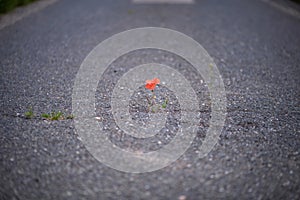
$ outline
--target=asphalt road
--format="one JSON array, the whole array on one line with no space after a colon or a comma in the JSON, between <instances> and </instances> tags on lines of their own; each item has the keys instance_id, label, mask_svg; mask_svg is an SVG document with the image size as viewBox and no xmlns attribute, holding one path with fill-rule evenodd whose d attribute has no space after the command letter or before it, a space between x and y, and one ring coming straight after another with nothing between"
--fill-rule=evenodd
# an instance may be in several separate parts
<instances>
[{"instance_id":1,"label":"asphalt road","mask_svg":"<svg viewBox=\"0 0 300 200\"><path fill-rule=\"evenodd\" d=\"M13 24L0 30L0 92L1 96L0 119L0 199L296 199L300 199L300 122L300 92L300 19L290 12L259 0L248 1L244 0L201 0L189 5L135 4L126 0L104 1L90 0L85 1L61 0L44 9L34 13ZM23 115L31 106L37 115L53 111L72 112L72 88L76 74L85 57L99 43L114 34L133 28L150 27L163 27L179 31L188 35L200 43L215 60L225 84L227 99L227 115L225 125L218 143L208 156L201 159L197 157L197 151L205 134L207 119L203 118L203 126L190 148L181 158L166 168L153 172L141 174L124 173L110 168L99 162L88 152L75 131L73 120L47 121L39 118L25 119ZM190 81L197 85L199 81L184 61L166 52L149 50L134 53L120 58L114 65L114 69L121 71L134 64L155 60L180 68ZM108 71L104 78L108 91L118 76L114 71ZM289 1L276 1L280 5L300 11L299 6ZM101 105L107 103L100 99L97 112L101 112ZM106 93L99 84L99 94ZM117 138L111 137L116 144L121 143ZM124 147L133 142L129 137Z\"/></svg>"}]
</instances>

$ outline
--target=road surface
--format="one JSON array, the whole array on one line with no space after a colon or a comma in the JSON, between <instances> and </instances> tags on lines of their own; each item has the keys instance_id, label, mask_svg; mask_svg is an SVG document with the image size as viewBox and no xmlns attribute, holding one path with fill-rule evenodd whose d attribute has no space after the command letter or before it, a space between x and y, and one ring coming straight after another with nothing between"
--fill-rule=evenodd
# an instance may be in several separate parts
<instances>
[{"instance_id":1,"label":"road surface","mask_svg":"<svg viewBox=\"0 0 300 200\"><path fill-rule=\"evenodd\" d=\"M5 27L0 30L0 92L1 96L0 119L0 199L296 199L300 199L300 103L300 32L299 5L289 1L233 0L220 1L216 0L197 0L190 4L134 3L128 0L103 1L91 0L84 1L74 0L60 0ZM110 168L96 160L85 147L74 129L73 119L54 121L42 120L38 115L53 111L72 112L72 89L77 72L84 59L94 47L102 41L117 33L138 27L163 27L179 31L193 38L205 48L217 65L225 85L227 100L227 114L225 124L216 147L204 158L198 158L197 151L206 132L200 131L191 146L183 156L171 165L158 171L141 174L124 173ZM116 72L130 65L153 60L176 66L185 66L184 60L174 57L166 52L147 50L123 57L115 63ZM114 71L109 71L104 78L110 87L117 76ZM31 107L37 116L31 119L26 119L23 114ZM186 77L196 84L199 79L187 70ZM204 131L207 124L204 120L203 125ZM99 91L105 93L99 84ZM110 138L118 143L118 138Z\"/></svg>"}]
</instances>

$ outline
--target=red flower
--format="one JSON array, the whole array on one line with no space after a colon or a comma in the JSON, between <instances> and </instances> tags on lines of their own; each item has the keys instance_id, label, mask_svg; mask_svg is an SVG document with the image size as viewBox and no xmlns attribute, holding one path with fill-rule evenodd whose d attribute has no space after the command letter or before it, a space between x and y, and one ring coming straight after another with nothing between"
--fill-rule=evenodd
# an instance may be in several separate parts
<instances>
[{"instance_id":1,"label":"red flower","mask_svg":"<svg viewBox=\"0 0 300 200\"><path fill-rule=\"evenodd\" d=\"M160 83L160 80L157 78L155 78L151 80L146 80L146 83L145 88L150 90L154 90L156 86L156 85Z\"/></svg>"}]
</instances>

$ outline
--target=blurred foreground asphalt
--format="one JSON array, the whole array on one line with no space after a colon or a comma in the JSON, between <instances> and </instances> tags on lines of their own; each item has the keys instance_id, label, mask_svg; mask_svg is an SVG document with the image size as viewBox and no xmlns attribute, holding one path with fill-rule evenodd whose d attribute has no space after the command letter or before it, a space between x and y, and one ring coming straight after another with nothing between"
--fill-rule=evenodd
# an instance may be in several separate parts
<instances>
[{"instance_id":1,"label":"blurred foreground asphalt","mask_svg":"<svg viewBox=\"0 0 300 200\"><path fill-rule=\"evenodd\" d=\"M284 9L259 0L198 0L193 4L135 4L127 0L103 1L91 0L84 1L74 0L61 0L43 9L34 13L0 31L0 199L171 199L300 199L300 79L300 19L286 8L292 7L299 13L299 6L289 1L276 1L277 5L283 5ZM218 143L208 156L202 159L197 158L197 150L204 135L199 134L192 145L182 157L171 165L158 171L142 174L134 174L119 172L100 163L88 152L75 131L73 120L66 120L49 122L38 118L26 119L22 116L31 106L36 114L54 111L61 111L71 114L72 88L76 74L83 60L96 45L114 34L133 28L150 26L170 28L186 34L200 43L214 59L224 80L228 104L226 122ZM165 52L148 51L125 57L116 62L117 69L126 68L134 58L142 62L153 60L179 65L182 61ZM107 74L106 80L109 84L114 74ZM190 80L196 79L190 74Z\"/></svg>"}]
</instances>

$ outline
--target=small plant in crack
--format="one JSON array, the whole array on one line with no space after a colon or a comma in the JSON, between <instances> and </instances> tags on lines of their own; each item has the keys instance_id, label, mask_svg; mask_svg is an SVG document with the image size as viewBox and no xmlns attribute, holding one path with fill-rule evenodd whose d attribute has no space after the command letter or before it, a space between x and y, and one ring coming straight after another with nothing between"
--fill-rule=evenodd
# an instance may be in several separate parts
<instances>
[{"instance_id":1,"label":"small plant in crack","mask_svg":"<svg viewBox=\"0 0 300 200\"><path fill-rule=\"evenodd\" d=\"M156 85L160 83L160 80L157 78L155 78L151 80L146 80L146 83L145 88L151 91L152 93L151 97L150 98L146 97L148 102L148 111L150 111L154 113L160 110L160 108L166 109L168 102L168 101L167 97L161 106L156 104L156 96L154 90L156 87Z\"/></svg>"},{"instance_id":2,"label":"small plant in crack","mask_svg":"<svg viewBox=\"0 0 300 200\"><path fill-rule=\"evenodd\" d=\"M162 108L165 109L166 108L168 103L168 99L166 98L162 104Z\"/></svg>"},{"instance_id":3,"label":"small plant in crack","mask_svg":"<svg viewBox=\"0 0 300 200\"><path fill-rule=\"evenodd\" d=\"M31 106L29 109L29 110L24 113L25 118L30 119L31 119L35 116L33 110Z\"/></svg>"},{"instance_id":4,"label":"small plant in crack","mask_svg":"<svg viewBox=\"0 0 300 200\"><path fill-rule=\"evenodd\" d=\"M44 119L53 121L58 120L73 119L74 117L74 115L66 115L59 111L57 112L45 113L41 114L41 117Z\"/></svg>"}]
</instances>

